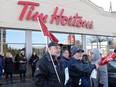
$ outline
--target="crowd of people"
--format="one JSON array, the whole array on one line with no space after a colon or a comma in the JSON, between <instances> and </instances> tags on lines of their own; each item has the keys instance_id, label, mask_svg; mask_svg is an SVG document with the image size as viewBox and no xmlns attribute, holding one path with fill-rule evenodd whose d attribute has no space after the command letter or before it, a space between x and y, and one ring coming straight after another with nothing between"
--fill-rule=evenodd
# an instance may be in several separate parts
<instances>
[{"instance_id":1,"label":"crowd of people","mask_svg":"<svg viewBox=\"0 0 116 87\"><path fill-rule=\"evenodd\" d=\"M4 55L5 54L0 54L0 80L3 75L5 76L5 79L6 83L13 83L13 76L14 72L17 74L19 74L20 80L21 82L25 82L26 77L27 65L28 60L27 59L25 55L24 51L19 52L21 53L16 54L15 59L13 59L13 57L11 53L9 52ZM31 63L32 69L32 75L34 78L35 67L36 63L39 58L35 52L33 52L31 57L29 61L30 65Z\"/></svg>"},{"instance_id":2,"label":"crowd of people","mask_svg":"<svg viewBox=\"0 0 116 87\"><path fill-rule=\"evenodd\" d=\"M43 55L41 58L34 52L33 51L32 55L28 61L27 59L24 52L25 51L23 51L15 56L15 60L17 67L18 72L20 79L21 82L25 82L27 67L27 61L31 65L32 71L32 76L37 87L108 87L108 78L107 65L101 66L97 63L101 60L102 56L98 49L96 48L95 48L90 51L90 55L84 54L85 53L83 49L79 46L72 46L70 50L65 48L61 49L60 45L56 42L50 42L48 45L48 49ZM4 55L0 54L0 78L4 73L5 75L5 79L8 84L9 80L12 84L13 82L13 57L11 53L9 52ZM96 73L96 77L93 77L91 76L93 72L94 70Z\"/></svg>"},{"instance_id":3,"label":"crowd of people","mask_svg":"<svg viewBox=\"0 0 116 87\"><path fill-rule=\"evenodd\" d=\"M101 67L98 63L101 59L102 58L100 53L98 49L96 48L91 50L90 55L84 54L83 55L84 51L80 46L75 46L71 47L70 52L71 52L71 56L70 58L69 54L70 56L69 51L68 49L61 49L59 44L55 42L50 42L48 45L48 50L36 64L36 68L34 78L35 83L37 87L108 87L108 78L107 67L106 65L102 66ZM91 72L92 74L94 70L96 72L96 76L92 77ZM66 68L68 68L68 73L67 75ZM68 81L67 79L68 77Z\"/></svg>"}]
</instances>

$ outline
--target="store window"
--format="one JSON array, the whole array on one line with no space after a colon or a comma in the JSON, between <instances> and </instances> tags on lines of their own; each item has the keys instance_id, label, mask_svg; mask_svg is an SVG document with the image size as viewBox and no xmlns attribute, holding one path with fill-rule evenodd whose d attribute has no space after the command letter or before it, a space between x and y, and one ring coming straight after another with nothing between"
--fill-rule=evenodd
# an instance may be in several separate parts
<instances>
[{"instance_id":1,"label":"store window","mask_svg":"<svg viewBox=\"0 0 116 87\"><path fill-rule=\"evenodd\" d=\"M115 48L116 50L116 37L108 37L108 40L109 52L113 52L114 50Z\"/></svg>"},{"instance_id":2,"label":"store window","mask_svg":"<svg viewBox=\"0 0 116 87\"><path fill-rule=\"evenodd\" d=\"M71 39L70 34L57 33L53 33L55 36L59 41L59 43L64 44L71 44Z\"/></svg>"},{"instance_id":3,"label":"store window","mask_svg":"<svg viewBox=\"0 0 116 87\"><path fill-rule=\"evenodd\" d=\"M47 37L43 36L43 34L39 31L32 31L32 52L35 52L40 56L44 55L42 54L46 51L46 47L47 41L46 43L47 38L46 40Z\"/></svg>"},{"instance_id":4,"label":"store window","mask_svg":"<svg viewBox=\"0 0 116 87\"><path fill-rule=\"evenodd\" d=\"M109 50L112 49L113 49L113 37L108 37L108 42Z\"/></svg>"},{"instance_id":5,"label":"store window","mask_svg":"<svg viewBox=\"0 0 116 87\"><path fill-rule=\"evenodd\" d=\"M33 44L32 47L32 51L38 53L36 54L40 57L43 56L43 55L46 51L46 45L39 45L35 44L37 45Z\"/></svg>"},{"instance_id":6,"label":"store window","mask_svg":"<svg viewBox=\"0 0 116 87\"><path fill-rule=\"evenodd\" d=\"M15 56L17 52L25 48L25 31L23 30L6 30L8 29L4 30L3 37L3 51L4 53L11 52L13 56Z\"/></svg>"},{"instance_id":7,"label":"store window","mask_svg":"<svg viewBox=\"0 0 116 87\"><path fill-rule=\"evenodd\" d=\"M97 48L97 37L95 36L90 35L86 35L86 53L89 54L91 50L91 49L96 48Z\"/></svg>"},{"instance_id":8,"label":"store window","mask_svg":"<svg viewBox=\"0 0 116 87\"><path fill-rule=\"evenodd\" d=\"M59 43L65 44L76 45L82 45L82 35L73 34L69 34L57 33L53 33L57 38L59 41Z\"/></svg>"},{"instance_id":9,"label":"store window","mask_svg":"<svg viewBox=\"0 0 116 87\"><path fill-rule=\"evenodd\" d=\"M42 32L38 31L32 31L32 44L46 44L46 36L43 36Z\"/></svg>"},{"instance_id":10,"label":"store window","mask_svg":"<svg viewBox=\"0 0 116 87\"><path fill-rule=\"evenodd\" d=\"M101 55L102 53L102 57L106 56L108 51L108 42L107 37L101 36L97 36L98 42L98 50L99 48Z\"/></svg>"},{"instance_id":11,"label":"store window","mask_svg":"<svg viewBox=\"0 0 116 87\"><path fill-rule=\"evenodd\" d=\"M113 37L113 48L116 49L116 37Z\"/></svg>"},{"instance_id":12,"label":"store window","mask_svg":"<svg viewBox=\"0 0 116 87\"><path fill-rule=\"evenodd\" d=\"M2 51L5 55L8 51L9 52L11 53L13 57L13 61L14 65L13 67L14 71L13 69L14 74L18 74L18 66L17 62L19 57L18 56L21 51L25 51L25 31L23 30L17 30L3 29L3 32L1 29L1 33L4 34L0 36L2 36L1 39L1 48L0 49L2 50L1 53Z\"/></svg>"},{"instance_id":13,"label":"store window","mask_svg":"<svg viewBox=\"0 0 116 87\"><path fill-rule=\"evenodd\" d=\"M75 34L75 45L79 45L82 46L82 35L79 35Z\"/></svg>"}]
</instances>

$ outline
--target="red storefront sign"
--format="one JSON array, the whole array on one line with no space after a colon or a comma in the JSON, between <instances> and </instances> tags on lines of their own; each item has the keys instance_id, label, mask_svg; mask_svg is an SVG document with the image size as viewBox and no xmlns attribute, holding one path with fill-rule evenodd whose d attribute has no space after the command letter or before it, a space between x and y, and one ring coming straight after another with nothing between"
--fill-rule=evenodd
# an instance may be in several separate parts
<instances>
[{"instance_id":1,"label":"red storefront sign","mask_svg":"<svg viewBox=\"0 0 116 87\"><path fill-rule=\"evenodd\" d=\"M75 41L75 35L73 34L71 34L71 42L74 43Z\"/></svg>"},{"instance_id":2,"label":"red storefront sign","mask_svg":"<svg viewBox=\"0 0 116 87\"><path fill-rule=\"evenodd\" d=\"M71 38L69 34L68 39L68 44L72 43L71 42Z\"/></svg>"},{"instance_id":3,"label":"red storefront sign","mask_svg":"<svg viewBox=\"0 0 116 87\"><path fill-rule=\"evenodd\" d=\"M61 9L60 12L58 7L56 7L52 15L51 14L51 18L50 23L53 24L56 20L56 23L57 25L62 24L64 26L69 25L70 26L79 27L77 28L83 27L88 29L92 29L94 26L93 21L88 21L83 19L83 17L78 15L78 13L75 14L75 16L70 15L70 16L63 15L64 13L64 9ZM40 4L36 2L24 1L19 1L18 4L23 5L24 5L19 17L20 20L23 20L24 16L25 15L26 15L26 19L28 20L32 19L32 20L36 21L38 17L45 23L47 22L48 14L44 14L38 11L37 10L34 14L34 11L35 7L39 6ZM31 6L30 8L28 7ZM27 15L26 13L27 11ZM59 13L61 14L58 14Z\"/></svg>"},{"instance_id":4,"label":"red storefront sign","mask_svg":"<svg viewBox=\"0 0 116 87\"><path fill-rule=\"evenodd\" d=\"M73 43L74 45L75 41L75 34L70 34L72 35L67 36L68 40L68 44Z\"/></svg>"}]
</instances>

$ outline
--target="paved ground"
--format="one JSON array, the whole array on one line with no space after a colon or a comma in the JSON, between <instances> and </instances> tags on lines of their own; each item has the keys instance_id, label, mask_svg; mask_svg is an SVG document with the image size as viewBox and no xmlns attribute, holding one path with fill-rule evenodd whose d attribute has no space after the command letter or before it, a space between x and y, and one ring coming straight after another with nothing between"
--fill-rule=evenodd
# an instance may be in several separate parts
<instances>
[{"instance_id":1,"label":"paved ground","mask_svg":"<svg viewBox=\"0 0 116 87\"><path fill-rule=\"evenodd\" d=\"M31 80L26 80L25 82L15 81L12 83L2 83L2 85L0 85L0 87L36 87L33 81Z\"/></svg>"}]
</instances>

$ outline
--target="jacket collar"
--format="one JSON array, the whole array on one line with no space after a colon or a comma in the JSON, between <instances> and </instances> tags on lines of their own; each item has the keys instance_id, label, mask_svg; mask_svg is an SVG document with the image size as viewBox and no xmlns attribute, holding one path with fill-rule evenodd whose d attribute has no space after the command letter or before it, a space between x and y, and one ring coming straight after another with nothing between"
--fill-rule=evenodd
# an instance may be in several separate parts
<instances>
[{"instance_id":1,"label":"jacket collar","mask_svg":"<svg viewBox=\"0 0 116 87\"><path fill-rule=\"evenodd\" d=\"M70 58L66 58L63 56L60 57L68 61L70 60Z\"/></svg>"},{"instance_id":2,"label":"jacket collar","mask_svg":"<svg viewBox=\"0 0 116 87\"><path fill-rule=\"evenodd\" d=\"M48 51L43 55L47 58L48 61L51 61L50 55Z\"/></svg>"}]
</instances>

